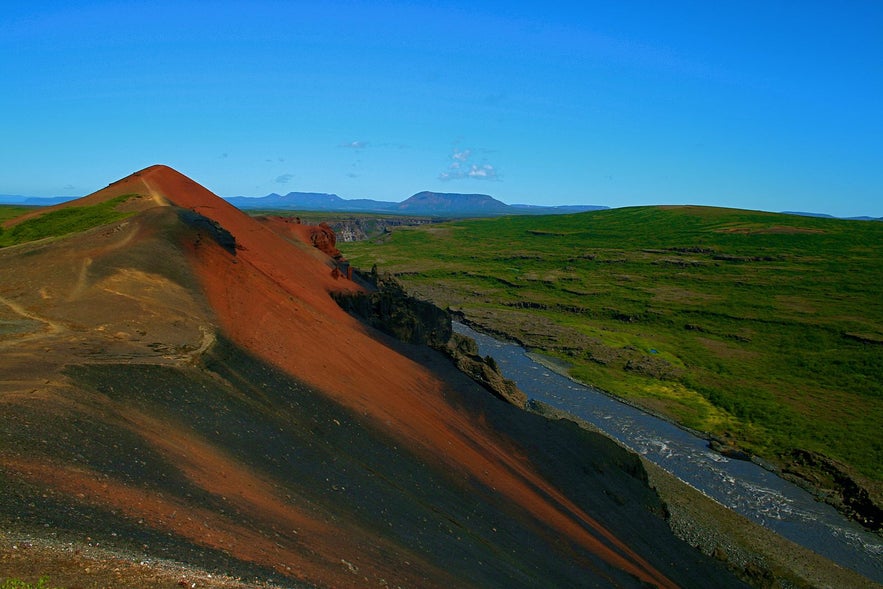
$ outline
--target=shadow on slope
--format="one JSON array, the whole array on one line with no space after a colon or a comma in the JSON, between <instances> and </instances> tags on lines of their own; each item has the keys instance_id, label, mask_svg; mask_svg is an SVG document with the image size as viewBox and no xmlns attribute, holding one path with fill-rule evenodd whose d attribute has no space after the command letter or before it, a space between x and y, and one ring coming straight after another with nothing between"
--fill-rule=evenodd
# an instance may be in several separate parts
<instances>
[{"instance_id":1,"label":"shadow on slope","mask_svg":"<svg viewBox=\"0 0 883 589\"><path fill-rule=\"evenodd\" d=\"M78 365L65 370L78 393L46 411L47 403L22 401L6 408L2 447L20 449L5 455L2 462L7 491L0 498L5 525L30 528L50 527L62 536L125 548L148 557L170 557L242 576L286 576L336 584L400 582L422 586L584 586L590 578L600 585L640 586L639 582L564 540L475 481L454 477L399 447L367 421L221 339L204 358L204 368L122 364ZM463 380L455 403L525 442L519 448L569 495L581 497L580 504L619 534L671 578L690 586L699 586L708 574L727 574L673 538L658 513L661 503L644 484L638 459L597 435L515 409Z\"/></svg>"}]
</instances>

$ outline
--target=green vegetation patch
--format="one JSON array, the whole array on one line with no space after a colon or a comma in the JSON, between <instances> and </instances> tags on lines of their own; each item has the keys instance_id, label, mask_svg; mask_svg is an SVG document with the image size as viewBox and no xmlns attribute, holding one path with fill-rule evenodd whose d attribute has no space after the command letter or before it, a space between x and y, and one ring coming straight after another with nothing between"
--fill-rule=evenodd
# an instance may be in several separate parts
<instances>
[{"instance_id":1,"label":"green vegetation patch","mask_svg":"<svg viewBox=\"0 0 883 589\"><path fill-rule=\"evenodd\" d=\"M339 244L354 266L392 272L414 294L464 314L467 319L564 362L575 377L698 430L727 437L744 448L773 461L786 462L795 448L821 453L878 482L883 481L883 443L878 432L883 419L883 306L880 297L880 278L883 274L883 223L832 219L703 207L636 207L557 216L522 216L452 222L431 227L398 228L381 240Z\"/></svg>"},{"instance_id":2,"label":"green vegetation patch","mask_svg":"<svg viewBox=\"0 0 883 589\"><path fill-rule=\"evenodd\" d=\"M0 247L15 245L50 237L58 237L83 231L128 217L132 214L115 210L118 204L138 195L132 194L126 194L95 205L85 206L71 206L51 211L39 216L28 219L5 229L0 226Z\"/></svg>"},{"instance_id":3,"label":"green vegetation patch","mask_svg":"<svg viewBox=\"0 0 883 589\"><path fill-rule=\"evenodd\" d=\"M17 578L9 578L0 583L0 589L51 589L52 587L49 583L49 578L44 576L39 578L35 583L30 583Z\"/></svg>"},{"instance_id":4,"label":"green vegetation patch","mask_svg":"<svg viewBox=\"0 0 883 589\"><path fill-rule=\"evenodd\" d=\"M1 223L33 211L36 208L32 206L10 205L0 205L0 223Z\"/></svg>"}]
</instances>

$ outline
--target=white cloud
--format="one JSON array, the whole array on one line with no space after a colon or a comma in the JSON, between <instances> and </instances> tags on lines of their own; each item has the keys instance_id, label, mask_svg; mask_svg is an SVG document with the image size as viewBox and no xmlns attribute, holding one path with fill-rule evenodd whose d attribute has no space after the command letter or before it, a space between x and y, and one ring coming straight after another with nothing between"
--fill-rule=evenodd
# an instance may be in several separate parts
<instances>
[{"instance_id":1,"label":"white cloud","mask_svg":"<svg viewBox=\"0 0 883 589\"><path fill-rule=\"evenodd\" d=\"M483 164L479 165L473 164L467 174L468 178L481 179L497 179L497 174L495 168L489 164Z\"/></svg>"},{"instance_id":2,"label":"white cloud","mask_svg":"<svg viewBox=\"0 0 883 589\"><path fill-rule=\"evenodd\" d=\"M478 163L473 163L470 161L474 150L470 149L464 149L460 150L455 148L450 158L452 160L449 164L447 169L441 172L438 177L440 181L446 181L464 179L499 181L500 178L495 167L485 161ZM478 151L486 153L483 149Z\"/></svg>"},{"instance_id":3,"label":"white cloud","mask_svg":"<svg viewBox=\"0 0 883 589\"><path fill-rule=\"evenodd\" d=\"M370 143L366 141L357 140L340 144L339 147L354 149L362 149L366 148Z\"/></svg>"},{"instance_id":4,"label":"white cloud","mask_svg":"<svg viewBox=\"0 0 883 589\"><path fill-rule=\"evenodd\" d=\"M453 155L451 156L453 160L461 162L465 162L469 159L471 155L471 149L466 149L459 151L455 149Z\"/></svg>"}]
</instances>

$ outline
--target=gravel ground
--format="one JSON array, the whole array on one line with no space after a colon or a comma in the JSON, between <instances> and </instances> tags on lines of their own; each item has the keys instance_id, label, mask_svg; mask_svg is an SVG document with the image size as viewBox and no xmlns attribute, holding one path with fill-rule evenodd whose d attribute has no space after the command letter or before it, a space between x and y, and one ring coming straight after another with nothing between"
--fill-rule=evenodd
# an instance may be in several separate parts
<instances>
[{"instance_id":1,"label":"gravel ground","mask_svg":"<svg viewBox=\"0 0 883 589\"><path fill-rule=\"evenodd\" d=\"M87 543L37 538L29 534L4 531L0 531L0 582L12 577L35 584L42 575L48 577L50 586L68 589L156 589L167 588L270 589L295 587L289 584L278 585L269 580L263 582L247 581L224 574L211 572L166 559L148 558L118 550L110 550Z\"/></svg>"}]
</instances>

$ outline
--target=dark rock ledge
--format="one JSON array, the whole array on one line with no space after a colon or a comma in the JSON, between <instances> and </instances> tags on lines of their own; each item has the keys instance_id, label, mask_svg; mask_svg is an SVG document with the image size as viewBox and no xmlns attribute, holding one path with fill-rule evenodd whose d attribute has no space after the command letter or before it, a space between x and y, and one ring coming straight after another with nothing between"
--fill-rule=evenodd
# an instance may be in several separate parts
<instances>
[{"instance_id":1,"label":"dark rock ledge","mask_svg":"<svg viewBox=\"0 0 883 589\"><path fill-rule=\"evenodd\" d=\"M338 293L333 296L342 308L365 323L401 341L411 344L427 345L447 355L459 369L499 398L521 408L525 407L527 397L512 380L503 377L495 361L491 356L483 357L479 355L477 344L470 338L453 332L451 313L432 304L408 295L399 282L389 275L380 276L374 267L369 274L357 273L357 281L368 289L368 293Z\"/></svg>"}]
</instances>

